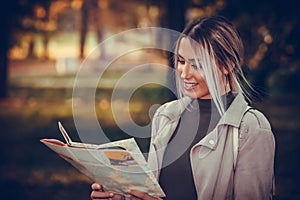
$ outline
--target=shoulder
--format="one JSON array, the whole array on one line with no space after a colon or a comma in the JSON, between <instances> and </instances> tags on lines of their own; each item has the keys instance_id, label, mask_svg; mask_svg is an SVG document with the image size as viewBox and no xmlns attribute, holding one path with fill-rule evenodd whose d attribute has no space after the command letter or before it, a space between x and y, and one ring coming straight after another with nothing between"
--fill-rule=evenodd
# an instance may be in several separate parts
<instances>
[{"instance_id":1,"label":"shoulder","mask_svg":"<svg viewBox=\"0 0 300 200\"><path fill-rule=\"evenodd\" d=\"M245 123L251 126L258 128L271 130L271 126L268 119L266 117L262 112L254 108L250 108L245 114L242 120L242 123Z\"/></svg>"},{"instance_id":2,"label":"shoulder","mask_svg":"<svg viewBox=\"0 0 300 200\"><path fill-rule=\"evenodd\" d=\"M250 138L256 139L263 138L268 138L272 140L273 140L273 134L271 126L269 121L264 114L260 111L254 108L251 108L245 113L240 125L240 138L245 140L244 142Z\"/></svg>"},{"instance_id":3,"label":"shoulder","mask_svg":"<svg viewBox=\"0 0 300 200\"><path fill-rule=\"evenodd\" d=\"M240 128L239 135L238 156L239 154L239 169L245 169L250 170L250 168L254 170L253 173L255 175L259 168L263 168L268 167L271 171L272 169L271 167L274 160L275 151L276 145L275 138L273 133L269 122L262 112L255 109L252 109L247 111L243 118Z\"/></svg>"}]
</instances>

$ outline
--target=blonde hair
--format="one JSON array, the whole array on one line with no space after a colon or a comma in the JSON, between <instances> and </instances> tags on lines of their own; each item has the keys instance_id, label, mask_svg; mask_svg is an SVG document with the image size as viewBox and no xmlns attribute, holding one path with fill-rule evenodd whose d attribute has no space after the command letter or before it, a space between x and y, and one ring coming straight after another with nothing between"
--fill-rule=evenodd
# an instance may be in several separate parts
<instances>
[{"instance_id":1,"label":"blonde hair","mask_svg":"<svg viewBox=\"0 0 300 200\"><path fill-rule=\"evenodd\" d=\"M209 16L197 20L193 22L186 27L177 41L176 45L175 54L178 55L179 44L182 38L188 38L191 42L193 49L197 67L203 69L209 91L212 98L221 116L225 113L224 104L221 99L223 86L219 83L224 80L224 74L220 75L221 68L224 68L228 72L227 77L231 91L238 93L242 93L247 97L248 94L242 85L242 80L251 87L243 74L242 69L244 58L244 47L241 39L236 29L233 24L223 17L219 16ZM180 78L177 76L176 81L179 99L184 96L184 92ZM175 66L177 67L178 62L175 58ZM200 57L200 60L196 59Z\"/></svg>"}]
</instances>

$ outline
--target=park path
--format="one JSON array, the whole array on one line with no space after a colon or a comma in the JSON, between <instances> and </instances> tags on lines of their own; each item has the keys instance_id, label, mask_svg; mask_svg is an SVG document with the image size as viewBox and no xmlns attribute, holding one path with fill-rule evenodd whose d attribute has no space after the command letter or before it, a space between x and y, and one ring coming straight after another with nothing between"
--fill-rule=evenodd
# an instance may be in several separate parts
<instances>
[{"instance_id":1,"label":"park path","mask_svg":"<svg viewBox=\"0 0 300 200\"><path fill-rule=\"evenodd\" d=\"M62 68L67 67L64 65L59 65L57 61L47 60L49 61L30 60L28 61L11 61L9 67L9 82L12 86L32 88L73 88L74 86L77 70L80 65L79 61L71 63L71 68L67 66L69 71L62 72ZM96 70L80 76L80 86L85 87L90 87L113 88L117 81L121 80L124 82L117 87L124 88L130 88L140 86L141 82L147 82L160 83L164 84L167 76L167 67L163 67L154 65L154 66L149 65L134 71L133 69L139 64L127 62L121 62L108 67L116 69L108 76L100 76L100 72Z\"/></svg>"},{"instance_id":2,"label":"park path","mask_svg":"<svg viewBox=\"0 0 300 200\"><path fill-rule=\"evenodd\" d=\"M55 65L55 61L51 60L43 61L32 60L30 61L19 60L17 61L11 61L9 62L8 73L10 78L16 77L19 76L31 76L50 75L57 75L57 73Z\"/></svg>"}]
</instances>

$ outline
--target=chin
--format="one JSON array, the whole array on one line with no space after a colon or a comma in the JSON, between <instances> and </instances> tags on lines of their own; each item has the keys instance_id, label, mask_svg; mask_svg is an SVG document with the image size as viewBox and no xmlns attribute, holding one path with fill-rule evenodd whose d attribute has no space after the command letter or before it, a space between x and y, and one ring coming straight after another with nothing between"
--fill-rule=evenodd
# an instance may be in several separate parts
<instances>
[{"instance_id":1,"label":"chin","mask_svg":"<svg viewBox=\"0 0 300 200\"><path fill-rule=\"evenodd\" d=\"M198 94L195 92L189 91L185 91L185 95L191 98L197 99L195 98L202 99L212 99L212 97L208 94L199 94L198 92Z\"/></svg>"},{"instance_id":2,"label":"chin","mask_svg":"<svg viewBox=\"0 0 300 200\"><path fill-rule=\"evenodd\" d=\"M198 98L198 95L196 93L188 91L188 93L186 90L185 95L191 98Z\"/></svg>"}]
</instances>

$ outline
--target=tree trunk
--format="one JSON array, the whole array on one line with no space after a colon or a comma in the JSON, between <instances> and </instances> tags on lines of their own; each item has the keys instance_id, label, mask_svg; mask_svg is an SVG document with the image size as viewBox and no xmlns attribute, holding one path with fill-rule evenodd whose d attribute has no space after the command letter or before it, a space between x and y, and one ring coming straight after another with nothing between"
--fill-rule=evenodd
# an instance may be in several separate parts
<instances>
[{"instance_id":1,"label":"tree trunk","mask_svg":"<svg viewBox=\"0 0 300 200\"><path fill-rule=\"evenodd\" d=\"M34 34L32 33L30 33L30 38L29 42L28 51L27 57L30 58L35 58L34 51L35 47Z\"/></svg>"},{"instance_id":2,"label":"tree trunk","mask_svg":"<svg viewBox=\"0 0 300 200\"><path fill-rule=\"evenodd\" d=\"M49 34L46 30L43 35L43 54L42 59L47 60L49 57L48 47L49 41Z\"/></svg>"},{"instance_id":3,"label":"tree trunk","mask_svg":"<svg viewBox=\"0 0 300 200\"><path fill-rule=\"evenodd\" d=\"M12 15L12 10L15 5L16 1L5 2L7 1L1 1L0 18L3 20L0 20L0 33L1 39L0 37L1 42L0 49L0 99L3 99L7 97L8 93L7 89L8 69L8 59L9 41L11 33L11 21L13 14Z\"/></svg>"},{"instance_id":4,"label":"tree trunk","mask_svg":"<svg viewBox=\"0 0 300 200\"><path fill-rule=\"evenodd\" d=\"M182 32L183 28L184 28L186 19L185 20L186 5L186 1L182 0L167 0L167 5L166 3L167 9L166 18L167 28L180 32ZM168 58L170 69L168 73L167 81L168 87L170 90L176 92L175 95L178 96L177 92L176 91L176 75L174 70L174 66L173 59L174 55L173 52L168 52ZM174 44L170 44L172 49L175 45ZM174 99L176 97L170 97L170 99Z\"/></svg>"},{"instance_id":5,"label":"tree trunk","mask_svg":"<svg viewBox=\"0 0 300 200\"><path fill-rule=\"evenodd\" d=\"M85 53L84 50L86 40L86 36L88 31L89 11L91 1L89 0L84 0L83 3L81 10L81 20L80 37L80 56L79 54L80 59L83 59L85 55L83 54Z\"/></svg>"},{"instance_id":6,"label":"tree trunk","mask_svg":"<svg viewBox=\"0 0 300 200\"><path fill-rule=\"evenodd\" d=\"M9 38L8 29L8 25L6 22L9 20L0 20L2 21L1 25L0 34L2 37L2 43L0 46L0 99L3 99L7 97L7 88L8 70L8 59L7 55L8 49L8 42L7 42ZM2 19L4 19L3 17Z\"/></svg>"},{"instance_id":7,"label":"tree trunk","mask_svg":"<svg viewBox=\"0 0 300 200\"><path fill-rule=\"evenodd\" d=\"M185 25L186 19L185 20L186 4L187 2L183 0L167 0L167 27L170 29L181 32L183 29Z\"/></svg>"},{"instance_id":8,"label":"tree trunk","mask_svg":"<svg viewBox=\"0 0 300 200\"><path fill-rule=\"evenodd\" d=\"M103 36L101 22L100 17L101 17L100 13L101 11L96 1L94 1L92 7L92 13L91 11L93 27L94 27L96 33L98 45L99 44L103 41ZM102 44L100 47L100 58L106 58L105 49Z\"/></svg>"}]
</instances>

